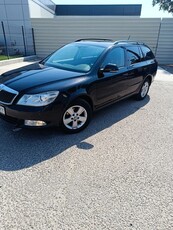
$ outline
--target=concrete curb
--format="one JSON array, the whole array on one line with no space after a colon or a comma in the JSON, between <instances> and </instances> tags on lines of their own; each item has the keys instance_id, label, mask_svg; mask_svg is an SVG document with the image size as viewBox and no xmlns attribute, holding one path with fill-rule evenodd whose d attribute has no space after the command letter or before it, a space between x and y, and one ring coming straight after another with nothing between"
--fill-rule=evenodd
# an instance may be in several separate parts
<instances>
[{"instance_id":1,"label":"concrete curb","mask_svg":"<svg viewBox=\"0 0 173 230\"><path fill-rule=\"evenodd\" d=\"M167 70L159 66L158 69L162 70L165 74L172 76L173 76L173 74Z\"/></svg>"},{"instance_id":2,"label":"concrete curb","mask_svg":"<svg viewBox=\"0 0 173 230\"><path fill-rule=\"evenodd\" d=\"M32 56L23 57L19 58L16 58L8 60L0 61L0 67L1 67L12 64L20 63L26 61L35 60L33 59L38 59L36 55L32 55Z\"/></svg>"}]
</instances>

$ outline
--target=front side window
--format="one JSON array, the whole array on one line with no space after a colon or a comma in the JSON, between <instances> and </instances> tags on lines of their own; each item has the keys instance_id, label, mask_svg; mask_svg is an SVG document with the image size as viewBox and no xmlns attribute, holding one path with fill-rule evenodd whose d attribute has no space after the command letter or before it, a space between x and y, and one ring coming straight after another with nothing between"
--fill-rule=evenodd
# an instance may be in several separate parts
<instances>
[{"instance_id":1,"label":"front side window","mask_svg":"<svg viewBox=\"0 0 173 230\"><path fill-rule=\"evenodd\" d=\"M130 46L132 47L127 47L127 57L129 65L136 64L134 63L139 63L141 61L142 55L140 51L138 46Z\"/></svg>"},{"instance_id":2,"label":"front side window","mask_svg":"<svg viewBox=\"0 0 173 230\"><path fill-rule=\"evenodd\" d=\"M124 49L120 47L116 47L118 48L115 48L108 53L102 65L104 67L109 64L112 64L117 65L118 68L124 67L125 65L125 60L124 62L125 57L124 53Z\"/></svg>"},{"instance_id":3,"label":"front side window","mask_svg":"<svg viewBox=\"0 0 173 230\"><path fill-rule=\"evenodd\" d=\"M75 71L80 72L86 72L90 71L92 67L102 53L105 49L105 47L98 46L94 45L83 44L77 43L73 43L75 44L70 44L63 47L58 50L54 53L45 61L45 65L49 66L53 66L53 67L62 69Z\"/></svg>"}]
</instances>

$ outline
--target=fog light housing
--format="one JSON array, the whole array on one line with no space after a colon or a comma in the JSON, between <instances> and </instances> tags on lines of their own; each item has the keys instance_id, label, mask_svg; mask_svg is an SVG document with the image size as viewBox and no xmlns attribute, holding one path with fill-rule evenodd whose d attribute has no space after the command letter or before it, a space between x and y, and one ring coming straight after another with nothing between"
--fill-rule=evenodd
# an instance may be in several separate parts
<instances>
[{"instance_id":1,"label":"fog light housing","mask_svg":"<svg viewBox=\"0 0 173 230\"><path fill-rule=\"evenodd\" d=\"M24 123L25 126L38 126L36 127L41 126L46 126L47 125L46 122L37 120L25 120Z\"/></svg>"}]
</instances>

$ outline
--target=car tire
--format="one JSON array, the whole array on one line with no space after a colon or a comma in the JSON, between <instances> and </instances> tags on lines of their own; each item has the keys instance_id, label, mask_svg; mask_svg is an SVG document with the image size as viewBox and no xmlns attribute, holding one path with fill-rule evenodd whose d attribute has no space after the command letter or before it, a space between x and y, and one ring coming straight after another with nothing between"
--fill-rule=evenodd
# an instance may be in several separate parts
<instances>
[{"instance_id":1,"label":"car tire","mask_svg":"<svg viewBox=\"0 0 173 230\"><path fill-rule=\"evenodd\" d=\"M92 109L89 103L84 100L80 99L77 99L68 106L65 110L62 117L61 122L61 127L64 132L67 133L73 134L79 132L85 128L86 128L90 121L92 116Z\"/></svg>"},{"instance_id":2,"label":"car tire","mask_svg":"<svg viewBox=\"0 0 173 230\"><path fill-rule=\"evenodd\" d=\"M143 83L138 94L136 95L136 99L139 100L143 100L147 95L150 87L150 83L148 79L146 79Z\"/></svg>"}]
</instances>

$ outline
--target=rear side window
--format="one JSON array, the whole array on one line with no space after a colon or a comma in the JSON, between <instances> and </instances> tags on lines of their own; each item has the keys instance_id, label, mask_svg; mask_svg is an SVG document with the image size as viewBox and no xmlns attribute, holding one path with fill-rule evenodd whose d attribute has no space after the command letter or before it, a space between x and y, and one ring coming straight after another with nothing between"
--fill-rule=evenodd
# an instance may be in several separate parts
<instances>
[{"instance_id":1,"label":"rear side window","mask_svg":"<svg viewBox=\"0 0 173 230\"><path fill-rule=\"evenodd\" d=\"M142 54L138 46L129 46L131 47L127 47L127 57L129 65L136 64L134 63L138 63L140 62L142 58Z\"/></svg>"},{"instance_id":2,"label":"rear side window","mask_svg":"<svg viewBox=\"0 0 173 230\"><path fill-rule=\"evenodd\" d=\"M154 59L155 58L153 52L146 46L141 46L142 51L143 55L144 55L143 60L147 60Z\"/></svg>"}]
</instances>

